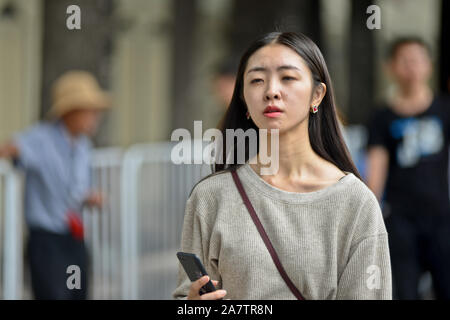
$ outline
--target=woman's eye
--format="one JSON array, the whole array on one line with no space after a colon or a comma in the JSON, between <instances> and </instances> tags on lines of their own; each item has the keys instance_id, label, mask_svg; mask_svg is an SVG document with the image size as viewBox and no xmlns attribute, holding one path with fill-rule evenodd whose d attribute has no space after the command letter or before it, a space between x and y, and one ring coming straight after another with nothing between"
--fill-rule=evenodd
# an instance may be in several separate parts
<instances>
[{"instance_id":1,"label":"woman's eye","mask_svg":"<svg viewBox=\"0 0 450 320\"><path fill-rule=\"evenodd\" d=\"M284 79L282 80L295 80L295 78L294 77L286 76L282 78Z\"/></svg>"},{"instance_id":2,"label":"woman's eye","mask_svg":"<svg viewBox=\"0 0 450 320\"><path fill-rule=\"evenodd\" d=\"M262 79L256 78L258 79L255 79L251 80L251 83L255 83L262 82Z\"/></svg>"}]
</instances>

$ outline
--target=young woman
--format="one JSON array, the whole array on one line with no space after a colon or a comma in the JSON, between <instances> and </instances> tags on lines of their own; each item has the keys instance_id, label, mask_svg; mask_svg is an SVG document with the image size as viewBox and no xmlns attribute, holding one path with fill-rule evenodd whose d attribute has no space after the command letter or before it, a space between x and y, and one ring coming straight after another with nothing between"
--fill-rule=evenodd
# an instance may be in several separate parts
<instances>
[{"instance_id":1,"label":"young woman","mask_svg":"<svg viewBox=\"0 0 450 320\"><path fill-rule=\"evenodd\" d=\"M383 207L391 252L394 289L394 298L403 299L419 299L418 283L423 271L429 270L432 276L436 298L446 300L450 299L450 215L448 171L450 136L450 102L448 98L435 96L428 84L432 71L432 64L429 49L420 38L408 37L398 39L392 43L387 63L387 69L396 86L395 94L386 105L375 112L369 126L367 183L379 200L383 200Z\"/></svg>"},{"instance_id":2,"label":"young woman","mask_svg":"<svg viewBox=\"0 0 450 320\"><path fill-rule=\"evenodd\" d=\"M258 155L250 160L248 140L246 143L246 163L239 165L235 162L215 165L216 172L200 182L194 187L187 202L180 250L198 255L218 290L212 293L200 295L199 290L208 280L207 275L192 284L180 265L178 286L173 294L175 298L200 299L296 299L281 276L240 195L230 172L235 170L270 240L289 279L305 299L391 299L391 279L388 240L378 200L362 181L350 157L339 128L331 82L325 62L319 49L309 38L300 34L275 32L266 35L251 45L241 59L232 100L222 123L222 130L226 145L225 129L279 129L279 170L271 175L262 175L260 169L264 167Z\"/></svg>"}]
</instances>

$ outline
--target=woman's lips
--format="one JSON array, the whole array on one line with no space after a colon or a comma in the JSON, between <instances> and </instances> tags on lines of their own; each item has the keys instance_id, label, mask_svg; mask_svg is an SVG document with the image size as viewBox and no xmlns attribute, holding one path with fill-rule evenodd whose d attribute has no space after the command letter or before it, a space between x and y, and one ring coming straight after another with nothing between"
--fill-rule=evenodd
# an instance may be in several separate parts
<instances>
[{"instance_id":1,"label":"woman's lips","mask_svg":"<svg viewBox=\"0 0 450 320\"><path fill-rule=\"evenodd\" d=\"M264 116L271 118L276 118L280 116L281 116L282 112L266 112L265 111Z\"/></svg>"},{"instance_id":2,"label":"woman's lips","mask_svg":"<svg viewBox=\"0 0 450 320\"><path fill-rule=\"evenodd\" d=\"M267 106L263 112L264 116L271 118L276 118L280 116L282 112L281 109L275 106Z\"/></svg>"}]
</instances>

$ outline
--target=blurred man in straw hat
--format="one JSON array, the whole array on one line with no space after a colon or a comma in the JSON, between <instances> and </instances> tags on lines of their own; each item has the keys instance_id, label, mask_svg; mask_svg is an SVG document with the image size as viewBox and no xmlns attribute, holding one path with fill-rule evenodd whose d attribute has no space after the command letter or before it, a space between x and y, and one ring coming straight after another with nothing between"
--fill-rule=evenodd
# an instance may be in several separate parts
<instances>
[{"instance_id":1,"label":"blurred man in straw hat","mask_svg":"<svg viewBox=\"0 0 450 320\"><path fill-rule=\"evenodd\" d=\"M90 183L90 165L91 143L89 139L96 131L101 112L110 106L109 98L100 88L96 80L90 73L83 71L69 71L61 76L52 86L52 105L47 120L33 126L24 132L20 133L9 143L0 148L0 157L15 159L20 168L24 170L26 179L25 192L25 216L29 234L27 251L30 265L33 292L36 299L86 299L87 289L87 254L83 240L83 225L81 221L81 213L83 205L94 206L101 206L102 198L100 194L91 190ZM73 272L67 273L68 267L74 264L80 268L80 287L68 288L68 278Z\"/></svg>"}]
</instances>

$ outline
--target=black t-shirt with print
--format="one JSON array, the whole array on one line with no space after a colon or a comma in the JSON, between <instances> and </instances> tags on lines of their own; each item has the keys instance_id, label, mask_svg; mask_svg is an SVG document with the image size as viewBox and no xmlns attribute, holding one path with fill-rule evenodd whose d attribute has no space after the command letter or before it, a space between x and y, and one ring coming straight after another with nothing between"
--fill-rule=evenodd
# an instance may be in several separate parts
<instances>
[{"instance_id":1,"label":"black t-shirt with print","mask_svg":"<svg viewBox=\"0 0 450 320\"><path fill-rule=\"evenodd\" d=\"M396 113L387 106L374 112L368 126L369 132L368 147L376 145L384 146L388 150L389 156L389 171L385 187L384 200L392 212L397 211L404 214L450 214L449 184L448 168L449 164L450 116L450 99L446 97L439 97L434 99L430 107L422 113L412 116L403 116Z\"/></svg>"}]
</instances>

